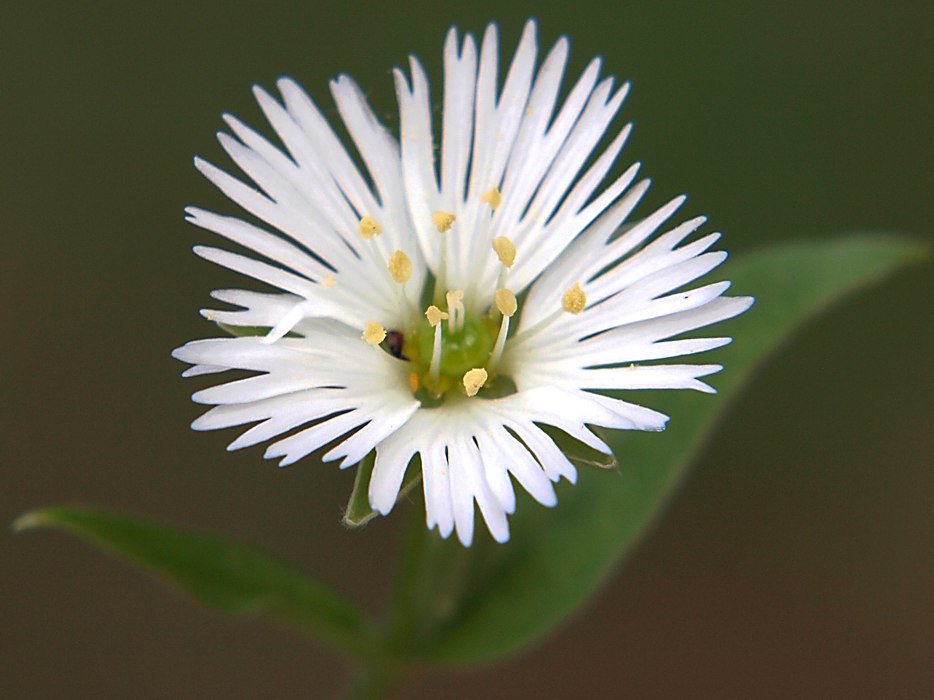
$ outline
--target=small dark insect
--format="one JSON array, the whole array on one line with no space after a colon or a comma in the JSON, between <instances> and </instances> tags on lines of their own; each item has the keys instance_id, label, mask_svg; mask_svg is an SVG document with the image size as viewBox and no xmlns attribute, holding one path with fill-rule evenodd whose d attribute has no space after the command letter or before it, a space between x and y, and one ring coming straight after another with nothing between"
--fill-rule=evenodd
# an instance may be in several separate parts
<instances>
[{"instance_id":1,"label":"small dark insect","mask_svg":"<svg viewBox=\"0 0 934 700\"><path fill-rule=\"evenodd\" d=\"M401 359L405 359L402 353L404 336L401 332L393 330L388 331L384 342L389 352L394 356Z\"/></svg>"}]
</instances>

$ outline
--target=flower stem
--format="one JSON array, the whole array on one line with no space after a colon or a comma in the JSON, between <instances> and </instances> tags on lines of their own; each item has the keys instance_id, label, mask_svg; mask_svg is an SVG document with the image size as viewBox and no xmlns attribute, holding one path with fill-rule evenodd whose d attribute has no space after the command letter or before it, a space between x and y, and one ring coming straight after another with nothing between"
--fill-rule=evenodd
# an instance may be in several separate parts
<instances>
[{"instance_id":1,"label":"flower stem","mask_svg":"<svg viewBox=\"0 0 934 700\"><path fill-rule=\"evenodd\" d=\"M416 502L410 509L408 528L400 557L387 629L388 633L387 641L390 652L398 658L422 659L433 648L440 630L459 611L462 589L468 579L469 566L473 552L457 543L442 539L436 532L428 530L425 523L425 510L422 502Z\"/></svg>"}]
</instances>

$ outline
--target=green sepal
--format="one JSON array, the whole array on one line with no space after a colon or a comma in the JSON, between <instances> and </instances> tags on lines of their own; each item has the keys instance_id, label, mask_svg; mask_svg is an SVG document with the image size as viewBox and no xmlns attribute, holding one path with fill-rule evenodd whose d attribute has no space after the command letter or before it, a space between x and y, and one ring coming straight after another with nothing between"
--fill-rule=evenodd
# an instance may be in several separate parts
<instances>
[{"instance_id":1,"label":"green sepal","mask_svg":"<svg viewBox=\"0 0 934 700\"><path fill-rule=\"evenodd\" d=\"M254 326L236 326L220 322L215 322L220 329L232 336L239 337L247 337L264 336L269 333L270 327Z\"/></svg>"},{"instance_id":2,"label":"green sepal","mask_svg":"<svg viewBox=\"0 0 934 700\"><path fill-rule=\"evenodd\" d=\"M234 337L261 337L267 335L270 331L272 327L260 326L237 326L216 321L216 325L222 330ZM293 332L288 332L284 337L292 338L303 337Z\"/></svg>"},{"instance_id":3,"label":"green sepal","mask_svg":"<svg viewBox=\"0 0 934 700\"><path fill-rule=\"evenodd\" d=\"M370 506L368 491L376 456L375 450L371 452L358 464L352 491L342 518L342 524L349 528L357 528L366 524L380 514ZM407 496L421 481L420 459L416 456L408 465L401 485L397 501Z\"/></svg>"}]
</instances>

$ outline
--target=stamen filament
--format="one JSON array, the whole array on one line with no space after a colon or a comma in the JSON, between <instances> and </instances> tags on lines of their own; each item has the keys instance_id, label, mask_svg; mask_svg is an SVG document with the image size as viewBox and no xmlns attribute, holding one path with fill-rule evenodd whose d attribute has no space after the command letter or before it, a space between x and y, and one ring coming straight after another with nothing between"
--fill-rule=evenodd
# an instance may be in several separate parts
<instances>
[{"instance_id":1,"label":"stamen filament","mask_svg":"<svg viewBox=\"0 0 934 700\"><path fill-rule=\"evenodd\" d=\"M504 288L499 288L494 295L495 306L502 315L502 319L500 329L492 351L488 365L491 371L495 369L501 359L508 334L510 318L517 312L517 301L514 294L511 290Z\"/></svg>"},{"instance_id":2,"label":"stamen filament","mask_svg":"<svg viewBox=\"0 0 934 700\"><path fill-rule=\"evenodd\" d=\"M510 316L503 315L499 332L487 366L489 367L490 371L494 371L498 365L503 353L509 330Z\"/></svg>"},{"instance_id":3,"label":"stamen filament","mask_svg":"<svg viewBox=\"0 0 934 700\"><path fill-rule=\"evenodd\" d=\"M385 261L391 257L388 252L386 245L381 234L384 230L381 224L371 216L365 216L360 219L358 226L358 232L365 242L359 252L363 255L374 261L381 260ZM405 295L397 294L404 311L406 306L404 296Z\"/></svg>"},{"instance_id":4,"label":"stamen filament","mask_svg":"<svg viewBox=\"0 0 934 700\"><path fill-rule=\"evenodd\" d=\"M432 216L432 220L441 237L438 272L435 288L435 301L439 301L438 291L443 288L447 275L447 257L448 237L447 235L457 217L452 213L444 211L436 211Z\"/></svg>"},{"instance_id":5,"label":"stamen filament","mask_svg":"<svg viewBox=\"0 0 934 700\"><path fill-rule=\"evenodd\" d=\"M512 346L514 347L539 334L539 333L561 317L565 313L563 309L559 309L540 321L534 325L515 334L512 339Z\"/></svg>"},{"instance_id":6,"label":"stamen filament","mask_svg":"<svg viewBox=\"0 0 934 700\"><path fill-rule=\"evenodd\" d=\"M562 298L562 307L531 327L524 330L513 337L513 345L517 345L536 335L557 320L564 314L579 315L586 307L587 300L586 294L579 284L579 282L566 291Z\"/></svg>"},{"instance_id":7,"label":"stamen filament","mask_svg":"<svg viewBox=\"0 0 934 700\"><path fill-rule=\"evenodd\" d=\"M440 323L434 325L434 337L432 355L429 370L429 377L432 383L437 383L440 377L441 352L442 348L442 327Z\"/></svg>"},{"instance_id":8,"label":"stamen filament","mask_svg":"<svg viewBox=\"0 0 934 700\"><path fill-rule=\"evenodd\" d=\"M441 302L440 292L444 287L446 278L447 252L447 238L443 235L440 249L438 270L434 285L433 298L436 304Z\"/></svg>"},{"instance_id":9,"label":"stamen filament","mask_svg":"<svg viewBox=\"0 0 934 700\"><path fill-rule=\"evenodd\" d=\"M436 384L440 376L441 351L442 339L442 330L441 321L449 318L449 314L441 311L438 307L431 305L426 309L425 315L429 324L434 330L432 354L429 370L429 379L432 384Z\"/></svg>"}]
</instances>

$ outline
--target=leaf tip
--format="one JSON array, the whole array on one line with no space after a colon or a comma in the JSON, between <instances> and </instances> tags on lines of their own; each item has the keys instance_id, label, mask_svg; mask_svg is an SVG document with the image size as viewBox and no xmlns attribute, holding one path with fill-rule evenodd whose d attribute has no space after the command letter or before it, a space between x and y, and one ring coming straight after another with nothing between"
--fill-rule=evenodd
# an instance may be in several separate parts
<instances>
[{"instance_id":1,"label":"leaf tip","mask_svg":"<svg viewBox=\"0 0 934 700\"><path fill-rule=\"evenodd\" d=\"M33 510L22 514L13 521L10 526L12 532L19 533L39 528L50 523L46 510Z\"/></svg>"}]
</instances>

